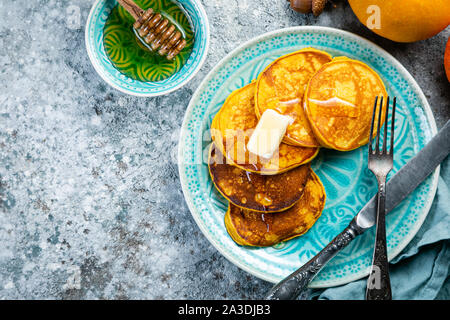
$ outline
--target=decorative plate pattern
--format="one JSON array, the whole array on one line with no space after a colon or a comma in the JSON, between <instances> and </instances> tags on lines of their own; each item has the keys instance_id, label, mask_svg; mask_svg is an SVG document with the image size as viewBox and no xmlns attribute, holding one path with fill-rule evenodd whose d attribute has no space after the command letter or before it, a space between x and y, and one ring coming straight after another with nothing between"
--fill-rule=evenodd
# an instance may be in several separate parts
<instances>
[{"instance_id":1,"label":"decorative plate pattern","mask_svg":"<svg viewBox=\"0 0 450 320\"><path fill-rule=\"evenodd\" d=\"M112 9L116 4L116 0L97 0L93 6L87 20L85 34L85 41L88 54L93 65L98 74L109 84L115 88L125 93L145 97L164 95L179 88L188 82L198 71L206 58L209 45L209 23L204 9L199 0L180 0L176 1L183 7L190 17L193 27L195 35L194 46L190 55L185 65L175 74L164 80L156 82L143 82L130 78L123 74L114 67L107 56L103 43L103 30L107 19Z\"/></svg>"},{"instance_id":2,"label":"decorative plate pattern","mask_svg":"<svg viewBox=\"0 0 450 320\"><path fill-rule=\"evenodd\" d=\"M277 283L310 259L344 229L355 215L377 191L376 179L367 168L367 145L349 153L322 149L311 165L324 184L327 195L326 206L319 220L305 235L275 246L266 248L250 248L237 245L228 235L223 220L227 204L223 197L216 191L209 177L204 155L211 140L208 132L212 119L230 93L254 80L260 71L277 57L302 48L311 46L328 52L334 56L344 55L364 62L377 71L385 83L389 95L397 97L394 173L427 143L437 130L432 113L424 95L414 79L398 61L378 46L356 35L336 29L323 27L295 27L272 32L251 40L230 53L209 73L195 93L186 112L179 142L179 166L180 178L185 198L195 220L209 241L228 259L243 269L263 279ZM387 217L387 235L389 260L399 254L417 232L427 215L436 191L439 168ZM374 228L356 239L327 265L311 284L311 288L341 285L368 275L372 257Z\"/></svg>"}]
</instances>

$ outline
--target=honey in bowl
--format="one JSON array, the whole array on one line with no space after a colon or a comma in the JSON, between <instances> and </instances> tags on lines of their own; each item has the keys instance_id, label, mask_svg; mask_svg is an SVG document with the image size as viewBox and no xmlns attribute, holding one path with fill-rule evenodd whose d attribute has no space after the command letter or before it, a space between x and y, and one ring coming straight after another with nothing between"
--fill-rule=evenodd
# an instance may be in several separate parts
<instances>
[{"instance_id":1,"label":"honey in bowl","mask_svg":"<svg viewBox=\"0 0 450 320\"><path fill-rule=\"evenodd\" d=\"M120 5L115 6L108 17L104 27L103 40L105 51L109 59L116 69L125 75L135 80L146 82L154 82L161 81L168 78L180 70L187 61L192 51L194 42L194 32L188 15L182 7L173 1L169 0L136 0L135 3L145 10L150 8L159 13L179 30L186 41L186 45L174 59L170 60L154 51L142 41L137 38L133 25L135 21L133 17Z\"/></svg>"}]
</instances>

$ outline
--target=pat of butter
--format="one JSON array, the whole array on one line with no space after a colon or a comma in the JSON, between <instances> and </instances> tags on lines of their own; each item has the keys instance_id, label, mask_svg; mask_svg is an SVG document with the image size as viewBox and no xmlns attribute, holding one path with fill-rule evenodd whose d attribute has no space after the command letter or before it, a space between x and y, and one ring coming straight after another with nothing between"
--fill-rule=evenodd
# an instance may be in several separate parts
<instances>
[{"instance_id":1,"label":"pat of butter","mask_svg":"<svg viewBox=\"0 0 450 320\"><path fill-rule=\"evenodd\" d=\"M247 145L247 149L252 153L266 159L270 159L278 148L286 131L288 125L289 125L294 121L291 117L282 115L271 109L267 109L261 117L254 131L251 136Z\"/></svg>"}]
</instances>

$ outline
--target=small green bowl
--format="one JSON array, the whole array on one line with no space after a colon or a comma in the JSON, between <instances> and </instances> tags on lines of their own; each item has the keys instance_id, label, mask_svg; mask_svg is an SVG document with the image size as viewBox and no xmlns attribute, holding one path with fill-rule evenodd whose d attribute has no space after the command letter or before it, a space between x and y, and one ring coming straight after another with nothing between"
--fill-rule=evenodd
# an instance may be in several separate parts
<instances>
[{"instance_id":1,"label":"small green bowl","mask_svg":"<svg viewBox=\"0 0 450 320\"><path fill-rule=\"evenodd\" d=\"M184 66L177 72L168 78L164 80L156 82L144 82L130 78L119 71L113 66L106 53L103 43L103 30L108 17L117 2L116 0L97 0L91 10L87 20L85 34L85 41L88 54L93 65L98 74L111 86L125 93L138 96L150 97L164 95L178 89L187 83L198 72L204 61L208 53L210 35L208 19L204 9L199 0L181 0L175 1L185 9L192 23L195 36L192 52Z\"/></svg>"}]
</instances>

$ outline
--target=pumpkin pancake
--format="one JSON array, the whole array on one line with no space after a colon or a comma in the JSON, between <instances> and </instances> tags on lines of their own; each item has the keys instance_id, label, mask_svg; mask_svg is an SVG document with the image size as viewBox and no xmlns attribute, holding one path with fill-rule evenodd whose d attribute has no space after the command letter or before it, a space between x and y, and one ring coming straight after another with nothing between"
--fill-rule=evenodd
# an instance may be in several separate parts
<instances>
[{"instance_id":1,"label":"pumpkin pancake","mask_svg":"<svg viewBox=\"0 0 450 320\"><path fill-rule=\"evenodd\" d=\"M314 224L320 216L325 205L326 197L322 183L315 173L311 169L311 173L306 184L301 198L295 205L286 211L275 213L257 213L240 208L230 203L225 216L225 225L229 234L235 242L241 245L252 246L270 246L282 241L291 239L306 233Z\"/></svg>"},{"instance_id":2,"label":"pumpkin pancake","mask_svg":"<svg viewBox=\"0 0 450 320\"><path fill-rule=\"evenodd\" d=\"M252 133L258 122L258 119L255 114L254 99L256 85L253 81L252 83L231 93L213 120L211 127L211 135L217 147L226 158L228 163L237 166L242 169L248 171L262 174L271 175L284 172L311 161L318 154L318 148L311 148L297 147L281 143L278 150L271 159L267 160L249 152L246 147Z\"/></svg>"},{"instance_id":3,"label":"pumpkin pancake","mask_svg":"<svg viewBox=\"0 0 450 320\"><path fill-rule=\"evenodd\" d=\"M383 82L374 70L362 62L343 57L339 57L324 65L311 79L305 92L304 105L305 111L315 135L322 146L342 151L349 151L368 143L375 96L388 96ZM382 109L382 124L385 117L385 108ZM377 120L374 127L376 132Z\"/></svg>"},{"instance_id":4,"label":"pumpkin pancake","mask_svg":"<svg viewBox=\"0 0 450 320\"><path fill-rule=\"evenodd\" d=\"M292 124L288 126L283 141L291 145L307 147L318 147L319 143L315 138L303 109L303 101L304 93L311 76L325 64L331 61L331 57L328 53L312 48L306 48L278 58L273 62L258 76L255 100L255 113L259 119L267 109L273 109L281 114L289 116L294 120Z\"/></svg>"},{"instance_id":5,"label":"pumpkin pancake","mask_svg":"<svg viewBox=\"0 0 450 320\"><path fill-rule=\"evenodd\" d=\"M293 206L301 197L306 183L312 171L309 164L301 166L282 174L276 175L262 175L245 171L235 166L227 164L225 158L213 144L210 149L209 163L208 161L210 175L215 186L220 193L229 201L234 205L251 211L268 212L277 212L285 210Z\"/></svg>"}]
</instances>

